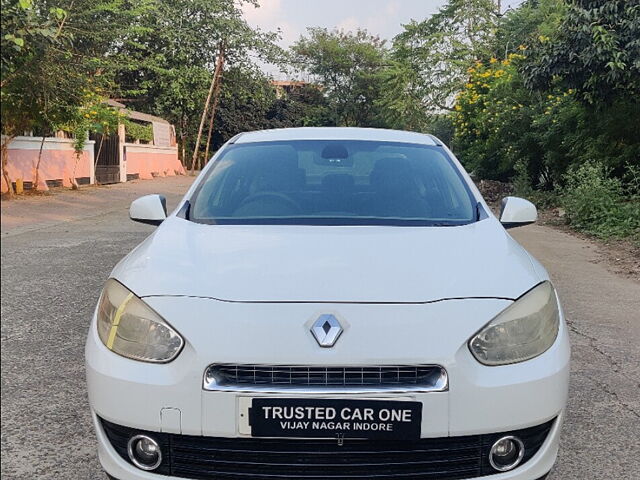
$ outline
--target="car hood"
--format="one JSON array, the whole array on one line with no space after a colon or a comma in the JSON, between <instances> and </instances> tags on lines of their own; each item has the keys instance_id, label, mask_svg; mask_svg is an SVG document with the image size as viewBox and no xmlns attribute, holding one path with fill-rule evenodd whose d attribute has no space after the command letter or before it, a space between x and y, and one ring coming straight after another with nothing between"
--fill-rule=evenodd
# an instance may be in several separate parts
<instances>
[{"instance_id":1,"label":"car hood","mask_svg":"<svg viewBox=\"0 0 640 480\"><path fill-rule=\"evenodd\" d=\"M170 217L149 237L117 265L112 275L140 297L169 295L201 297L240 302L305 302L420 303L455 298L516 298L541 281L526 251L506 233L497 220L490 218L468 225L451 227L327 226L271 226L206 225Z\"/></svg>"}]
</instances>

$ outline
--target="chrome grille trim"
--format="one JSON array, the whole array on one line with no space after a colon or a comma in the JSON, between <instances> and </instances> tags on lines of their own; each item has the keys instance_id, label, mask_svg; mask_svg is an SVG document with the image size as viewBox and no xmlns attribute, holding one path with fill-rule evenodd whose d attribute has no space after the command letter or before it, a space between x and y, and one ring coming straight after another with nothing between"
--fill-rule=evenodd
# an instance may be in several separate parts
<instances>
[{"instance_id":1,"label":"chrome grille trim","mask_svg":"<svg viewBox=\"0 0 640 480\"><path fill-rule=\"evenodd\" d=\"M212 364L206 368L203 381L203 389L209 391L252 392L275 393L288 392L316 394L321 393L339 394L370 393L442 392L448 390L448 374L442 366L434 365L393 365L331 366L297 365L241 364Z\"/></svg>"}]
</instances>

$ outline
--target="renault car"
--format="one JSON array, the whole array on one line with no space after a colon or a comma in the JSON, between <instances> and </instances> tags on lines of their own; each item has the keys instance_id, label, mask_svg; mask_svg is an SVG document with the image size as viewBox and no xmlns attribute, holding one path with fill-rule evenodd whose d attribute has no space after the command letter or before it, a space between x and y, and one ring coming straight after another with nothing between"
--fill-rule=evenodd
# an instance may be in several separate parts
<instances>
[{"instance_id":1,"label":"renault car","mask_svg":"<svg viewBox=\"0 0 640 480\"><path fill-rule=\"evenodd\" d=\"M568 391L570 349L567 330L556 290L543 266L512 238L506 230L536 221L536 208L526 200L507 196L496 217L452 152L432 135L375 129L337 128L299 128L243 133L228 141L207 165L171 214L160 194L142 197L130 205L131 219L158 227L114 268L102 291L88 334L86 356L88 390L101 464L111 478L126 480L451 479L537 480L546 477L556 458Z\"/></svg>"}]
</instances>

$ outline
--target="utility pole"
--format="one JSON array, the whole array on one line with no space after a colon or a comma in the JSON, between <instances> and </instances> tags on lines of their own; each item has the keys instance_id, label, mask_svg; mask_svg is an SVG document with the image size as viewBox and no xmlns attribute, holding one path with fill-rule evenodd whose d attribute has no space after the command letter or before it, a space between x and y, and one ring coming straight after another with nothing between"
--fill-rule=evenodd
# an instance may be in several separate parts
<instances>
[{"instance_id":1,"label":"utility pole","mask_svg":"<svg viewBox=\"0 0 640 480\"><path fill-rule=\"evenodd\" d=\"M217 58L214 72L207 97L204 106L202 114L197 137L192 158L192 161L190 174L193 175L195 170L196 161L198 157L200 143L203 129L207 114L209 110L210 101L214 91L218 75L220 74L220 70L221 64L220 60L223 56L223 42L221 42L218 58Z\"/></svg>"},{"instance_id":2,"label":"utility pole","mask_svg":"<svg viewBox=\"0 0 640 480\"><path fill-rule=\"evenodd\" d=\"M209 150L213 129L215 116L219 100L221 85L223 76L225 57L225 45L223 41L220 46L220 51L216 65L220 67L216 76L216 82L213 95L213 102L210 114L210 120L207 139L204 159L205 165L209 158Z\"/></svg>"}]
</instances>

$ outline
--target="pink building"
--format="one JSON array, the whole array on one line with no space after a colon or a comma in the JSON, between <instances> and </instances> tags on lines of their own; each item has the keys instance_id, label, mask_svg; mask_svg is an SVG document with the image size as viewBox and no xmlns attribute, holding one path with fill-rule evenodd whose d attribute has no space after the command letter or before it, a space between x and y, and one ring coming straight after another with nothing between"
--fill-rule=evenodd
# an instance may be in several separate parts
<instances>
[{"instance_id":1,"label":"pink building","mask_svg":"<svg viewBox=\"0 0 640 480\"><path fill-rule=\"evenodd\" d=\"M118 109L127 116L129 121L147 127L153 132L153 141L142 141L127 135L125 124L120 124L117 133L103 138L99 135L92 135L80 153L75 152L72 139L66 138L64 133L60 132L54 137L41 138L27 135L15 137L8 145L8 162L7 169L12 182L21 177L26 189L32 188L36 178L36 167L41 146L42 154L38 171L38 189L42 191L52 186L70 186L75 182L80 185L97 183L101 184L122 182L135 179L149 179L159 176L171 176L185 173L184 166L179 162L174 127L162 118L126 109L123 104L110 100L109 105ZM3 178L1 189L3 193L7 191L7 184Z\"/></svg>"}]
</instances>

